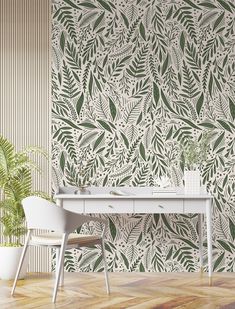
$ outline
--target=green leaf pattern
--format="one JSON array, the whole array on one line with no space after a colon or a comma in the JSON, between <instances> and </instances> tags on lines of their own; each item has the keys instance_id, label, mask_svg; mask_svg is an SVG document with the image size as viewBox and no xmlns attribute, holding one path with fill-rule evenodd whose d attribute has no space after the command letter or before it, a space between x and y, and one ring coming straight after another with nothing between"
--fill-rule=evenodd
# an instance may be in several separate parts
<instances>
[{"instance_id":1,"label":"green leaf pattern","mask_svg":"<svg viewBox=\"0 0 235 309\"><path fill-rule=\"evenodd\" d=\"M235 82L235 6L234 1L214 0L176 0L155 1L53 0L52 47L52 141L53 185L79 185L86 183L98 186L153 186L155 177L169 175L176 185L180 185L184 166L180 162L180 142L186 143L188 139L200 139L205 130L211 131L209 158L202 168L201 174L208 191L214 195L213 212L213 266L216 271L235 271L235 231ZM109 271L195 271L199 269L197 215L148 215L124 215L103 215L109 222L106 247ZM100 248L67 252L65 266L68 271L103 271ZM101 227L85 225L80 232L87 233L98 233ZM206 252L206 241L203 246Z\"/></svg>"}]
</instances>

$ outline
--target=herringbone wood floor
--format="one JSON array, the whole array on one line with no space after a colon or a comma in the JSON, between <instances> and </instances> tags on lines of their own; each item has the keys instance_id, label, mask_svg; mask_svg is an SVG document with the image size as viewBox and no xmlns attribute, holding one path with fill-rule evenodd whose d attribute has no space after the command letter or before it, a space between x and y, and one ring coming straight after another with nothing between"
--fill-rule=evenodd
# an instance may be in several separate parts
<instances>
[{"instance_id":1,"label":"herringbone wood floor","mask_svg":"<svg viewBox=\"0 0 235 309\"><path fill-rule=\"evenodd\" d=\"M227 273L214 273L213 286L209 288L206 273L202 276L198 273L110 273L111 295L106 294L104 283L104 277L102 273L65 273L65 286L59 289L56 306L51 303L52 292L54 281L52 275L46 274L29 274L25 280L20 280L16 289L16 293L14 297L10 297L10 290L12 285L11 281L0 281L0 309L7 309L13 308L26 309L38 308L43 309L61 308L65 309L97 309L101 308L112 309L122 309L126 308L137 309L168 309L172 308L183 309L235 309L235 274Z\"/></svg>"}]
</instances>

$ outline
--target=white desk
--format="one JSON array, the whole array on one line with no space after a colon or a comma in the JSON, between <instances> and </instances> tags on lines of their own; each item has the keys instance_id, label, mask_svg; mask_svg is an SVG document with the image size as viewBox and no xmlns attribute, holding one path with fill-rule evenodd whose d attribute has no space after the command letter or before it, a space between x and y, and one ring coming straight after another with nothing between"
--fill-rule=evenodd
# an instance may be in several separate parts
<instances>
[{"instance_id":1,"label":"white desk","mask_svg":"<svg viewBox=\"0 0 235 309\"><path fill-rule=\"evenodd\" d=\"M212 239L211 216L211 204L212 196L208 194L195 195L173 194L165 194L152 195L153 188L149 187L122 187L118 188L110 187L89 187L90 195L84 195L74 194L76 188L72 187L61 187L55 197L58 205L74 212L83 214L88 213L134 213L177 213L181 214L188 213L194 213L198 214L199 235L199 249L201 272L203 269L203 244L202 221L202 214L206 215L207 238L208 256L208 267L209 283L211 286L212 272ZM120 196L112 195L108 192L116 190L117 188L130 194L127 196Z\"/></svg>"}]
</instances>

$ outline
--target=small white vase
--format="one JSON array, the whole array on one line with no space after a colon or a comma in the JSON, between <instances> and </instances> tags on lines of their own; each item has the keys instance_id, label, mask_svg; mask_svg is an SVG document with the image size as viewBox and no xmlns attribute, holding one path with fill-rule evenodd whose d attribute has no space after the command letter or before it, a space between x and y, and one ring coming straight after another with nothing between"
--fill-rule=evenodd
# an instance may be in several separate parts
<instances>
[{"instance_id":1,"label":"small white vase","mask_svg":"<svg viewBox=\"0 0 235 309\"><path fill-rule=\"evenodd\" d=\"M184 173L185 193L186 194L200 194L200 171L198 170L195 170L191 171L185 171Z\"/></svg>"},{"instance_id":2,"label":"small white vase","mask_svg":"<svg viewBox=\"0 0 235 309\"><path fill-rule=\"evenodd\" d=\"M14 279L16 274L20 259L23 249L23 247L1 247L0 245L0 279L5 280L10 280ZM28 251L25 257L20 274L19 279L21 279L25 278L29 259L29 251Z\"/></svg>"}]
</instances>

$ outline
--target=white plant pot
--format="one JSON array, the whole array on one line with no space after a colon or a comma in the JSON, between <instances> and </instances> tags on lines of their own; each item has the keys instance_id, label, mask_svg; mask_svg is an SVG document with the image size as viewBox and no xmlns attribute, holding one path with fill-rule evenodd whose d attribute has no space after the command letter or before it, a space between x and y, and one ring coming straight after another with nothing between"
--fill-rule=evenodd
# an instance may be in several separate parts
<instances>
[{"instance_id":1,"label":"white plant pot","mask_svg":"<svg viewBox=\"0 0 235 309\"><path fill-rule=\"evenodd\" d=\"M184 174L185 192L185 194L200 194L200 171L198 170L194 170L196 171L185 171Z\"/></svg>"},{"instance_id":2,"label":"white plant pot","mask_svg":"<svg viewBox=\"0 0 235 309\"><path fill-rule=\"evenodd\" d=\"M23 247L1 247L0 245L0 279L5 280L11 280L15 278L16 273L19 263L20 259L23 249ZM29 252L27 252L22 267L19 279L21 279L25 278L29 259Z\"/></svg>"}]
</instances>

